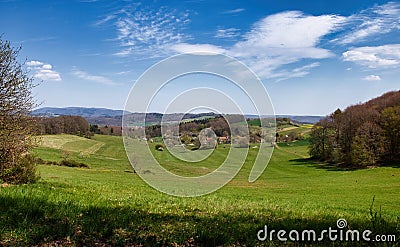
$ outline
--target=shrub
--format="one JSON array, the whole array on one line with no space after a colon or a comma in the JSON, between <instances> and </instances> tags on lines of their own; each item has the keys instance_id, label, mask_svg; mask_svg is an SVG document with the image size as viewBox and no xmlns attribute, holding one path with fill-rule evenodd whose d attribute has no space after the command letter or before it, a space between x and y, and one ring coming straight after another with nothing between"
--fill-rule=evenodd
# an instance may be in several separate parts
<instances>
[{"instance_id":1,"label":"shrub","mask_svg":"<svg viewBox=\"0 0 400 247\"><path fill-rule=\"evenodd\" d=\"M23 184L32 183L36 182L39 178L39 177L36 173L36 163L35 159L32 155L28 154L22 157L11 167L2 171L1 172L0 177L2 177L2 182L10 183L15 184Z\"/></svg>"},{"instance_id":2,"label":"shrub","mask_svg":"<svg viewBox=\"0 0 400 247\"><path fill-rule=\"evenodd\" d=\"M159 151L163 151L165 147L163 144L156 144L155 147L156 150Z\"/></svg>"},{"instance_id":3,"label":"shrub","mask_svg":"<svg viewBox=\"0 0 400 247\"><path fill-rule=\"evenodd\" d=\"M62 166L72 167L87 168L91 168L88 165L83 163L68 159L65 159L61 161L59 165Z\"/></svg>"},{"instance_id":4,"label":"shrub","mask_svg":"<svg viewBox=\"0 0 400 247\"><path fill-rule=\"evenodd\" d=\"M51 165L62 166L73 167L86 168L90 168L90 166L84 163L79 162L72 160L68 158L64 158L61 162L53 161L46 161L40 158L36 158L35 160L36 164Z\"/></svg>"}]
</instances>

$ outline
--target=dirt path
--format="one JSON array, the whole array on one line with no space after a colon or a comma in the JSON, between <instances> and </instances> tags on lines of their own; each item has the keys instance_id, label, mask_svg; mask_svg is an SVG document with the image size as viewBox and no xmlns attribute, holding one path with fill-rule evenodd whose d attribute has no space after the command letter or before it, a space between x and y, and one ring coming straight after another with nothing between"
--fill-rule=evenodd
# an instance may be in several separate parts
<instances>
[{"instance_id":1,"label":"dirt path","mask_svg":"<svg viewBox=\"0 0 400 247\"><path fill-rule=\"evenodd\" d=\"M91 155L98 151L101 147L105 145L106 144L102 142L98 142L100 143L97 143L93 145L80 153L83 155Z\"/></svg>"},{"instance_id":2,"label":"dirt path","mask_svg":"<svg viewBox=\"0 0 400 247\"><path fill-rule=\"evenodd\" d=\"M301 158L306 159L310 157L306 156L299 154L298 153L286 150L278 146L280 145L276 144L275 143L275 148L276 148L284 152L295 155Z\"/></svg>"},{"instance_id":3,"label":"dirt path","mask_svg":"<svg viewBox=\"0 0 400 247\"><path fill-rule=\"evenodd\" d=\"M299 128L300 127L292 126L291 127L287 127L280 130L277 132L282 132L295 129Z\"/></svg>"}]
</instances>

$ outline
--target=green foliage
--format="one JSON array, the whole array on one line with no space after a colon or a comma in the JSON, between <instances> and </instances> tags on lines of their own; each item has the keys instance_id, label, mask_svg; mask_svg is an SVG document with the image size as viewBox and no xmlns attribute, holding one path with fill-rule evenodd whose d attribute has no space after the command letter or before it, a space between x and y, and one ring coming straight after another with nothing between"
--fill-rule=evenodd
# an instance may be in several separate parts
<instances>
[{"instance_id":1,"label":"green foliage","mask_svg":"<svg viewBox=\"0 0 400 247\"><path fill-rule=\"evenodd\" d=\"M386 154L390 161L400 161L400 106L395 107L389 107L383 110L382 113L383 123L382 123L385 136L386 140L387 140L386 145Z\"/></svg>"},{"instance_id":2,"label":"green foliage","mask_svg":"<svg viewBox=\"0 0 400 247\"><path fill-rule=\"evenodd\" d=\"M90 130L89 128L90 132L91 132L95 134L100 134L100 130L98 126L99 125L94 124L96 125L90 125Z\"/></svg>"},{"instance_id":3,"label":"green foliage","mask_svg":"<svg viewBox=\"0 0 400 247\"><path fill-rule=\"evenodd\" d=\"M351 152L350 154L352 163L361 166L375 165L380 158L383 151L383 144L381 136L381 130L379 126L375 124L369 123L371 122L366 122L358 129L356 135L353 140Z\"/></svg>"}]
</instances>

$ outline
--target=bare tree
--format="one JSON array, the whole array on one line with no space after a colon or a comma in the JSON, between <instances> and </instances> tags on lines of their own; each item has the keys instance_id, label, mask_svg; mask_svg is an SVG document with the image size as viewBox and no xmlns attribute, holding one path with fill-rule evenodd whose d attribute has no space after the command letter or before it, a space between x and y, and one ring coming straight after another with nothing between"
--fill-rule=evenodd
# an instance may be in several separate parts
<instances>
[{"instance_id":1,"label":"bare tree","mask_svg":"<svg viewBox=\"0 0 400 247\"><path fill-rule=\"evenodd\" d=\"M33 118L29 115L35 104L31 91L34 86L33 78L29 76L23 64L20 63L18 59L20 48L15 48L11 46L9 41L4 41L0 35L0 181L11 183L28 183L35 179L35 171L34 160L28 153L29 149L33 146L34 142L33 134L35 126Z\"/></svg>"}]
</instances>

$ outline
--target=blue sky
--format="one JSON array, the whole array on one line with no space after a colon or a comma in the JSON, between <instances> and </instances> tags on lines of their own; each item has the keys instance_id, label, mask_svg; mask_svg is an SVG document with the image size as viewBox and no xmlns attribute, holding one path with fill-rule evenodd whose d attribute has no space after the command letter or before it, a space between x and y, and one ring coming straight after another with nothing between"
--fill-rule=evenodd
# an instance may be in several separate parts
<instances>
[{"instance_id":1,"label":"blue sky","mask_svg":"<svg viewBox=\"0 0 400 247\"><path fill-rule=\"evenodd\" d=\"M21 58L26 60L31 74L41 82L34 92L35 96L42 105L60 107L69 106L104 107L122 110L130 89L141 74L152 65L170 56L184 52L218 52L238 59L247 65L260 77L270 96L277 114L326 115L336 109L367 100L388 91L400 89L400 1L372 1L364 0L342 1L199 1L192 0L168 1L103 1L99 0L35 1L0 0L0 33L15 46L22 45ZM171 90L162 93L173 94L173 86Z\"/></svg>"}]
</instances>

